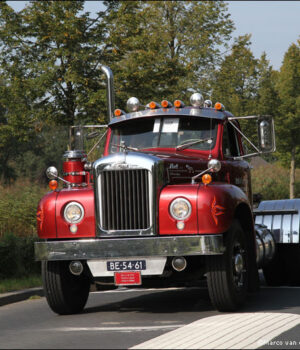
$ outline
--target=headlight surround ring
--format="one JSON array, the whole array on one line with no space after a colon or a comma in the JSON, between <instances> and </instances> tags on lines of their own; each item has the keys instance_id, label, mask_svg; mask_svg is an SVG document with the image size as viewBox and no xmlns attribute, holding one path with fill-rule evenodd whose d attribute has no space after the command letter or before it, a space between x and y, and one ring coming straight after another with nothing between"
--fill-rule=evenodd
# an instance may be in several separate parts
<instances>
[{"instance_id":1,"label":"headlight surround ring","mask_svg":"<svg viewBox=\"0 0 300 350\"><path fill-rule=\"evenodd\" d=\"M185 220L189 218L192 212L192 208L191 204L187 199L180 197L178 197L171 202L169 210L171 216L176 220L181 220L179 221ZM182 214L180 214L180 210L181 212ZM185 211L185 215L184 213Z\"/></svg>"},{"instance_id":2,"label":"headlight surround ring","mask_svg":"<svg viewBox=\"0 0 300 350\"><path fill-rule=\"evenodd\" d=\"M64 213L64 220L71 224L76 224L82 221L83 218L85 213L84 210L83 206L79 203L74 201L69 203L65 206ZM73 209L73 213L72 211ZM76 211L77 209L77 213Z\"/></svg>"}]
</instances>

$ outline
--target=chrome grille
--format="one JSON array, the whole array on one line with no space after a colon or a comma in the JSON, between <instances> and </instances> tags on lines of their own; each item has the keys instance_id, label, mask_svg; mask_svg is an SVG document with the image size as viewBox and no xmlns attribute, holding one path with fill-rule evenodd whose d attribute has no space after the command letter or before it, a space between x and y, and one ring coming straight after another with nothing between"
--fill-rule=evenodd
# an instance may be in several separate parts
<instances>
[{"instance_id":1,"label":"chrome grille","mask_svg":"<svg viewBox=\"0 0 300 350\"><path fill-rule=\"evenodd\" d=\"M101 172L101 178L100 182L101 190L101 211L100 215L101 219L101 228L106 231L113 230L140 230L150 228L149 182L149 172L145 169L121 169L119 170L106 170Z\"/></svg>"}]
</instances>

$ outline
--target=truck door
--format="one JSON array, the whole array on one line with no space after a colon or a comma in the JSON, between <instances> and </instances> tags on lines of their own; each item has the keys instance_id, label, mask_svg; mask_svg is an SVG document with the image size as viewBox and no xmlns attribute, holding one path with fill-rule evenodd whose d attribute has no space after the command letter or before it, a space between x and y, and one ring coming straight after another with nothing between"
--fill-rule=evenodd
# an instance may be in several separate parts
<instances>
[{"instance_id":1,"label":"truck door","mask_svg":"<svg viewBox=\"0 0 300 350\"><path fill-rule=\"evenodd\" d=\"M228 182L242 189L248 197L251 204L252 198L251 183L250 172L250 168L249 163L244 160L235 160L234 157L241 156L240 140L240 136L238 133L230 123L225 123L223 129L222 149L224 164L224 168L226 169L226 173L225 177Z\"/></svg>"}]
</instances>

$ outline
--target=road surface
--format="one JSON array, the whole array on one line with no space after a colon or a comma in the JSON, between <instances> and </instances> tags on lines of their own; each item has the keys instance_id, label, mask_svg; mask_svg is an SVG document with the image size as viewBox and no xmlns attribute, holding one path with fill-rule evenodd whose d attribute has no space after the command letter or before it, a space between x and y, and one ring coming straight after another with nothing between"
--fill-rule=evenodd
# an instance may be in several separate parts
<instances>
[{"instance_id":1,"label":"road surface","mask_svg":"<svg viewBox=\"0 0 300 350\"><path fill-rule=\"evenodd\" d=\"M80 349L84 348L109 349L126 349L130 348L143 349L186 349L247 348L300 349L300 287L286 287L274 288L262 287L258 295L251 295L246 306L238 313L218 313L211 306L206 288L175 288L154 290L136 289L125 289L91 293L86 308L82 314L67 316L58 316L49 309L45 298L37 298L0 307L0 349L16 348L39 349Z\"/></svg>"}]
</instances>

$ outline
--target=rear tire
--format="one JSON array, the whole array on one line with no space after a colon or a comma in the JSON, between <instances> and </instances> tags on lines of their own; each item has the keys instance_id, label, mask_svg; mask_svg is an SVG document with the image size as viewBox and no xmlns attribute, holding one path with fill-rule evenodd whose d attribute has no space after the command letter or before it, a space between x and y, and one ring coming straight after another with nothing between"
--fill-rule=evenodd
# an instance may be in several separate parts
<instances>
[{"instance_id":1,"label":"rear tire","mask_svg":"<svg viewBox=\"0 0 300 350\"><path fill-rule=\"evenodd\" d=\"M83 310L88 298L90 287L90 282L88 278L83 275L77 276L73 275L69 270L69 262L65 261L42 261L42 277L44 290L47 301L51 309L56 313L62 315L79 313Z\"/></svg>"},{"instance_id":2,"label":"rear tire","mask_svg":"<svg viewBox=\"0 0 300 350\"><path fill-rule=\"evenodd\" d=\"M207 277L208 289L211 301L214 307L220 311L236 311L239 307L243 305L246 299L249 281L249 254L250 250L249 245L249 240L237 220L234 220L231 227L224 237L226 250L223 255L207 256L206 260L207 268Z\"/></svg>"}]
</instances>

